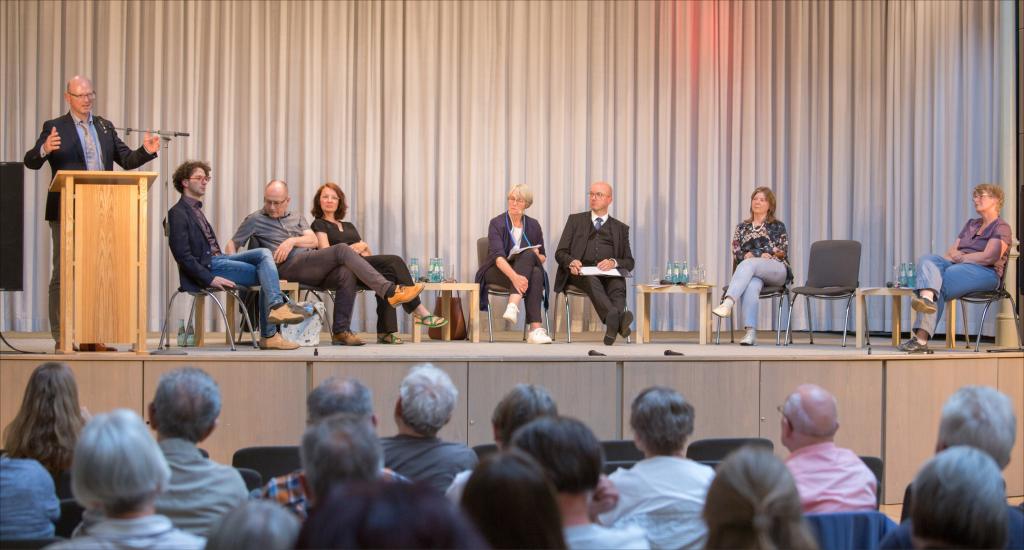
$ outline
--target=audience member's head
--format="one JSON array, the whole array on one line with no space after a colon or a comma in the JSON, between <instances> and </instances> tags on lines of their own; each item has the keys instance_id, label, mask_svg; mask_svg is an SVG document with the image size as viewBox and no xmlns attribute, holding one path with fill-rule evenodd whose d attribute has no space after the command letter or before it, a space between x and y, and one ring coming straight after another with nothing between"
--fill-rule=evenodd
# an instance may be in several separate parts
<instances>
[{"instance_id":1,"label":"audience member's head","mask_svg":"<svg viewBox=\"0 0 1024 550\"><path fill-rule=\"evenodd\" d=\"M492 548L565 548L561 519L554 489L546 477L543 469L528 455L516 449L494 454L484 459L474 470L464 490L461 503L464 512L475 524Z\"/></svg>"},{"instance_id":2,"label":"audience member's head","mask_svg":"<svg viewBox=\"0 0 1024 550\"><path fill-rule=\"evenodd\" d=\"M993 459L982 450L965 446L957 446L943 450L926 463L917 475L912 485L913 495L911 514L914 545L918 548L1003 548L1006 541L1007 509L1004 480L999 468Z\"/></svg>"},{"instance_id":3,"label":"audience member's head","mask_svg":"<svg viewBox=\"0 0 1024 550\"><path fill-rule=\"evenodd\" d=\"M965 386L956 391L946 402L942 410L936 450L940 451L946 448L961 445L977 448L989 454L1001 469L1005 469L1009 462L1016 435L1016 421L1011 400L1004 394L993 388L984 386Z\"/></svg>"},{"instance_id":4,"label":"audience member's head","mask_svg":"<svg viewBox=\"0 0 1024 550\"><path fill-rule=\"evenodd\" d=\"M788 396L782 408L781 429L781 439L784 446L792 452L810 445L832 441L839 427L837 404L833 395L819 386L812 384L804 384L797 387L795 391Z\"/></svg>"},{"instance_id":5,"label":"audience member's head","mask_svg":"<svg viewBox=\"0 0 1024 550\"><path fill-rule=\"evenodd\" d=\"M243 503L220 519L218 524L207 539L206 550L246 550L256 548L263 550L288 550L294 547L301 525L297 517L279 504L264 500L250 500Z\"/></svg>"},{"instance_id":6,"label":"audience member's head","mask_svg":"<svg viewBox=\"0 0 1024 550\"><path fill-rule=\"evenodd\" d=\"M77 385L72 371L65 364L49 362L39 366L32 372L25 390L20 408L12 421L6 428L3 446L6 454L13 458L24 458L37 460L54 476L70 468L75 445L84 422L78 399Z\"/></svg>"},{"instance_id":7,"label":"audience member's head","mask_svg":"<svg viewBox=\"0 0 1024 550\"><path fill-rule=\"evenodd\" d=\"M667 387L655 386L644 390L632 401L630 423L637 446L648 457L681 455L688 437L694 432L695 409L679 392Z\"/></svg>"},{"instance_id":8,"label":"audience member's head","mask_svg":"<svg viewBox=\"0 0 1024 550\"><path fill-rule=\"evenodd\" d=\"M307 424L312 425L330 416L341 413L372 418L372 424L376 426L377 420L373 413L372 395L371 390L358 380L353 378L344 378L330 377L317 386L307 397Z\"/></svg>"},{"instance_id":9,"label":"audience member's head","mask_svg":"<svg viewBox=\"0 0 1024 550\"><path fill-rule=\"evenodd\" d=\"M458 398L458 391L449 376L443 371L430 364L424 364L413 367L401 383L399 399L396 404L395 416L400 432L411 431L415 435L422 437L434 437L450 419Z\"/></svg>"},{"instance_id":10,"label":"audience member's head","mask_svg":"<svg viewBox=\"0 0 1024 550\"><path fill-rule=\"evenodd\" d=\"M425 484L374 482L357 482L336 486L322 504L315 509L302 527L296 548L405 548L411 549L434 548L473 549L486 547L486 543L471 524L448 499Z\"/></svg>"},{"instance_id":11,"label":"audience member's head","mask_svg":"<svg viewBox=\"0 0 1024 550\"><path fill-rule=\"evenodd\" d=\"M221 398L218 384L205 372L197 368L187 367L171 371L161 376L153 402L149 406L149 415L152 427L156 430L159 439L181 439L194 443L199 443L208 437L214 430L221 410Z\"/></svg>"},{"instance_id":12,"label":"audience member's head","mask_svg":"<svg viewBox=\"0 0 1024 550\"><path fill-rule=\"evenodd\" d=\"M589 428L579 420L566 417L541 417L518 429L512 439L511 445L529 454L544 470L550 482L559 493L584 494L591 492L596 488L602 471L603 455L600 442Z\"/></svg>"},{"instance_id":13,"label":"audience member's head","mask_svg":"<svg viewBox=\"0 0 1024 550\"><path fill-rule=\"evenodd\" d=\"M100 509L110 518L139 515L152 510L152 504L169 482L170 470L161 450L138 415L126 409L119 409L107 414L96 415L83 429L76 445L72 467L72 491L77 501L87 509Z\"/></svg>"},{"instance_id":14,"label":"audience member's head","mask_svg":"<svg viewBox=\"0 0 1024 550\"><path fill-rule=\"evenodd\" d=\"M742 548L771 549L778 548L811 549L818 547L803 518L800 498L793 479L785 465L768 450L745 447L732 453L720 465L707 494L703 515L708 528L707 548Z\"/></svg>"},{"instance_id":15,"label":"audience member's head","mask_svg":"<svg viewBox=\"0 0 1024 550\"><path fill-rule=\"evenodd\" d=\"M314 506L324 497L334 483L356 480L372 480L378 476L382 461L382 453L379 441L367 417L348 414L337 414L308 427L303 436L300 451L301 464L304 471L307 498Z\"/></svg>"},{"instance_id":16,"label":"audience member's head","mask_svg":"<svg viewBox=\"0 0 1024 550\"><path fill-rule=\"evenodd\" d=\"M517 429L535 419L544 416L557 416L558 412L556 403L544 387L530 384L518 384L502 398L493 411L491 422L493 427L494 439L499 448L505 448Z\"/></svg>"}]
</instances>

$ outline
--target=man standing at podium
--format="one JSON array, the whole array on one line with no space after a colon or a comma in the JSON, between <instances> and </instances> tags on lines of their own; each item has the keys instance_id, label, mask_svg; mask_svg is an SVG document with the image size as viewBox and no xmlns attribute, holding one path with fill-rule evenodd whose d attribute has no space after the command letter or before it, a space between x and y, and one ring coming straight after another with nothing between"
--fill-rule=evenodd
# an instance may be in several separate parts
<instances>
[{"instance_id":1,"label":"man standing at podium","mask_svg":"<svg viewBox=\"0 0 1024 550\"><path fill-rule=\"evenodd\" d=\"M160 145L159 135L144 134L142 146L135 150L130 149L118 136L111 122L92 113L96 95L92 82L84 76L74 76L67 83L64 97L69 107L69 112L63 116L44 122L40 136L35 144L24 156L24 166L37 171L48 161L53 174L60 170L87 170L94 171L113 170L114 163L127 170L135 169L157 157ZM60 193L48 192L44 219L49 222L52 238L53 267L49 287L49 317L51 332L55 342L59 341L60 329L59 305L60 300ZM94 344L90 347L103 351L107 348L101 344Z\"/></svg>"}]
</instances>

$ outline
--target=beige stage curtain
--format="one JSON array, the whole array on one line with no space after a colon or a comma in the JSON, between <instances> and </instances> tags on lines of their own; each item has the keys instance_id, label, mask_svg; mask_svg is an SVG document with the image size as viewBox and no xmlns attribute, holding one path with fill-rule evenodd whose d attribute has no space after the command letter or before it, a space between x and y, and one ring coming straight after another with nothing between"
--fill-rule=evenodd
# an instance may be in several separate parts
<instances>
[{"instance_id":1,"label":"beige stage curtain","mask_svg":"<svg viewBox=\"0 0 1024 550\"><path fill-rule=\"evenodd\" d=\"M67 112L61 96L64 81L73 74L91 75L99 95L96 112L123 126L184 130L192 137L174 140L147 169L168 172L186 158L208 159L215 167L206 210L223 243L246 214L260 207L263 183L281 177L292 185L292 209L308 214L313 191L321 181L338 181L349 196L351 218L375 251L419 258L442 256L468 281L476 271L475 241L504 206L505 191L514 183L528 183L537 197L529 211L545 228L552 276L554 251L567 214L585 210L588 182L604 179L616 185L612 214L630 225L638 284L672 258L706 266L709 281L721 286L730 274L729 246L733 227L746 215L750 191L761 184L773 187L779 198L778 215L789 227L797 283L804 281L810 243L822 239L857 239L863 243L861 285L880 285L892 277L892 265L947 247L972 211L970 186L1016 172L1001 121L1011 116L1012 71L999 71L1002 48L1012 47L1012 3L995 1L735 2L570 1L562 2L425 1L354 2L6 1L0 7L3 108L0 147L4 160L21 160L45 120ZM4 329L45 330L51 239L41 216L49 171L28 172L26 290L4 299ZM158 224L178 194L159 183L152 192L150 223L150 328L157 329L178 278ZM655 300L655 329L696 328L696 301ZM815 305L816 329L842 329L843 309L839 305ZM372 302L363 298L355 329L373 330ZM888 307L873 302L872 327L887 327ZM794 328L807 326L802 307L797 308ZM764 328L772 314L762 307ZM1012 221L1014 203L1003 213Z\"/></svg>"}]
</instances>

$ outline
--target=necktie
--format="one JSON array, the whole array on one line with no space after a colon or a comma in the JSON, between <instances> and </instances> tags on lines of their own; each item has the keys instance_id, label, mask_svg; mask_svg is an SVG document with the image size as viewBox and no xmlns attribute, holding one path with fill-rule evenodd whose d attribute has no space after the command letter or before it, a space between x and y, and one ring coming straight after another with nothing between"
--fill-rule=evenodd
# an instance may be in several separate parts
<instances>
[{"instance_id":1,"label":"necktie","mask_svg":"<svg viewBox=\"0 0 1024 550\"><path fill-rule=\"evenodd\" d=\"M599 217L595 219L594 224L595 231L599 231L603 224L603 219Z\"/></svg>"},{"instance_id":2,"label":"necktie","mask_svg":"<svg viewBox=\"0 0 1024 550\"><path fill-rule=\"evenodd\" d=\"M103 170L103 165L97 150L96 151L95 143L90 133L88 125L83 120L78 122L83 131L84 143L84 148L87 170L96 171Z\"/></svg>"}]
</instances>

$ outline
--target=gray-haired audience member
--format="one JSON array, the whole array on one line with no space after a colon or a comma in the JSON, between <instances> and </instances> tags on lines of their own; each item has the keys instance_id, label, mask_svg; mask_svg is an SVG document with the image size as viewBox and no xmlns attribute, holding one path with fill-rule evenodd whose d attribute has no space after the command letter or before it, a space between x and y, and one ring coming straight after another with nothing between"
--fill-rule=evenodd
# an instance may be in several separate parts
<instances>
[{"instance_id":1,"label":"gray-haired audience member","mask_svg":"<svg viewBox=\"0 0 1024 550\"><path fill-rule=\"evenodd\" d=\"M911 512L914 546L918 548L1004 548L1007 536L1005 528L1007 513L1011 513L1006 504L1005 485L999 468L991 457L978 449L965 446L955 446L939 452L919 471L912 484L915 497Z\"/></svg>"},{"instance_id":2,"label":"gray-haired audience member","mask_svg":"<svg viewBox=\"0 0 1024 550\"><path fill-rule=\"evenodd\" d=\"M541 416L558 416L557 404L544 387L530 384L518 384L501 399L493 411L491 421L494 440L499 451L506 448L514 433L518 428ZM445 494L455 503L460 502L463 491L473 470L466 470L457 475Z\"/></svg>"},{"instance_id":3,"label":"gray-haired audience member","mask_svg":"<svg viewBox=\"0 0 1024 550\"><path fill-rule=\"evenodd\" d=\"M877 479L854 451L834 445L834 438L839 428L838 405L834 396L822 387L812 384L802 384L788 396L783 406L780 421L781 442L791 453L785 462L795 481L804 513L824 513L875 510L877 505Z\"/></svg>"},{"instance_id":4,"label":"gray-haired audience member","mask_svg":"<svg viewBox=\"0 0 1024 550\"><path fill-rule=\"evenodd\" d=\"M291 513L276 504L260 500L255 500L244 503L223 517L207 539L206 550L246 550L258 548L262 550L288 550L294 547L301 525L300 521Z\"/></svg>"},{"instance_id":5,"label":"gray-haired audience member","mask_svg":"<svg viewBox=\"0 0 1024 550\"><path fill-rule=\"evenodd\" d=\"M315 507L316 503L324 499L332 486L336 483L350 481L368 481L376 479L379 475L381 459L380 443L372 426L364 416L342 413L327 418L308 427L302 439L300 454L304 475L303 481L306 497L310 507Z\"/></svg>"},{"instance_id":6,"label":"gray-haired audience member","mask_svg":"<svg viewBox=\"0 0 1024 550\"><path fill-rule=\"evenodd\" d=\"M169 519L155 513L154 501L169 483L171 473L163 454L136 413L122 409L106 414L97 415L83 428L75 449L72 467L72 491L77 501L88 510L97 510L101 518L99 522L81 527L76 538L49 546L56 549L72 548L109 549L120 548L159 548L200 549L204 547L205 539L175 528Z\"/></svg>"},{"instance_id":7,"label":"gray-haired audience member","mask_svg":"<svg viewBox=\"0 0 1024 550\"><path fill-rule=\"evenodd\" d=\"M458 391L446 373L430 364L424 364L413 367L402 382L394 411L394 418L398 428L398 435L381 439L384 452L385 466L404 476L416 481L424 482L442 493L450 486L456 474L476 466L477 458L474 452L464 444L442 441L436 435L449 421L457 403Z\"/></svg>"},{"instance_id":8,"label":"gray-haired audience member","mask_svg":"<svg viewBox=\"0 0 1024 550\"><path fill-rule=\"evenodd\" d=\"M1010 455L1015 442L1017 421L1013 411L1013 405L1009 397L993 388L985 386L964 386L956 391L943 406L935 449L937 453L955 446L968 446L979 450L989 455L1000 469L1005 469L1010 460ZM911 511L917 498L915 484L910 484L905 490L900 525L882 540L879 547L885 549L913 548ZM1005 517L1007 533L1006 548L1024 549L1024 510L1011 507Z\"/></svg>"},{"instance_id":9,"label":"gray-haired audience member","mask_svg":"<svg viewBox=\"0 0 1024 550\"><path fill-rule=\"evenodd\" d=\"M566 544L571 549L617 549L650 548L643 529L635 526L620 528L603 527L593 522L597 515L614 507L614 497L611 493L601 494L599 486L603 462L603 454L600 442L586 425L575 419L564 417L541 417L520 428L512 438L511 446L532 456L542 468L556 491Z\"/></svg>"},{"instance_id":10,"label":"gray-haired audience member","mask_svg":"<svg viewBox=\"0 0 1024 550\"><path fill-rule=\"evenodd\" d=\"M694 430L695 411L693 406L679 392L667 387L655 386L644 390L635 398L631 406L630 426L633 430L635 443L644 454L644 459L629 469L619 469L609 477L619 493L619 500L614 509L598 516L600 523L618 528L636 525L644 529L652 548L696 548L702 546L707 533L702 514L707 491L714 477L714 469L684 457L684 448L687 440Z\"/></svg>"},{"instance_id":11,"label":"gray-haired audience member","mask_svg":"<svg viewBox=\"0 0 1024 550\"><path fill-rule=\"evenodd\" d=\"M151 427L156 431L159 445L172 472L170 483L156 501L156 511L172 520L175 526L200 536L206 536L223 516L247 499L247 488L236 468L219 464L203 456L196 446L214 432L221 409L221 398L218 384L205 372L196 368L182 368L168 372L161 377L153 400L148 409Z\"/></svg>"}]
</instances>

